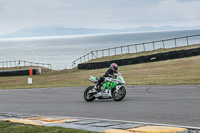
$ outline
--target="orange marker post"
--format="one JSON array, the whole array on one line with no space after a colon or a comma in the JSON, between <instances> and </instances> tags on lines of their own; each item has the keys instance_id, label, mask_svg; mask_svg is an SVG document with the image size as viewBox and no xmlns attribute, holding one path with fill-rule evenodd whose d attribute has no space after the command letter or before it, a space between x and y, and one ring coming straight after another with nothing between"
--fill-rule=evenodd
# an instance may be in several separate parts
<instances>
[{"instance_id":1,"label":"orange marker post","mask_svg":"<svg viewBox=\"0 0 200 133\"><path fill-rule=\"evenodd\" d=\"M33 74L33 70L31 69L29 69L29 75L32 76ZM32 84L32 78L28 78L28 84Z\"/></svg>"},{"instance_id":2,"label":"orange marker post","mask_svg":"<svg viewBox=\"0 0 200 133\"><path fill-rule=\"evenodd\" d=\"M31 75L33 75L33 70L31 69L29 69L29 75L33 76Z\"/></svg>"}]
</instances>

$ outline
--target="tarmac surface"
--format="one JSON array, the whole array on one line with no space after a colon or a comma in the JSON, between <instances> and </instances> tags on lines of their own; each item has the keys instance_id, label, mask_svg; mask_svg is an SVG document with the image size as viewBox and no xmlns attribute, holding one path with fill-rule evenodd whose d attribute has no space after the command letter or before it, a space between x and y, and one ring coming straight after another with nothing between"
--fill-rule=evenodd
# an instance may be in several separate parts
<instances>
[{"instance_id":1,"label":"tarmac surface","mask_svg":"<svg viewBox=\"0 0 200 133\"><path fill-rule=\"evenodd\" d=\"M7 90L0 90L0 112L30 113L32 114L49 115L68 116L106 119L119 120L141 122L154 123L167 124L200 127L200 85L172 85L168 86L126 86L127 94L124 100L117 102L111 99L105 100L96 100L92 102L86 102L83 97L83 93L86 87L74 87L52 88L29 89Z\"/></svg>"}]
</instances>

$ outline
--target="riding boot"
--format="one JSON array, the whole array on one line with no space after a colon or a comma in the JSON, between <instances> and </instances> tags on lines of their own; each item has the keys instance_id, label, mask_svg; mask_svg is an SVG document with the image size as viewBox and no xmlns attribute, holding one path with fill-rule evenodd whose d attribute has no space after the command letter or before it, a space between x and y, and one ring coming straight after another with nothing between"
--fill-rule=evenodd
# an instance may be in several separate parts
<instances>
[{"instance_id":1,"label":"riding boot","mask_svg":"<svg viewBox=\"0 0 200 133\"><path fill-rule=\"evenodd\" d=\"M95 89L99 92L101 92L101 81L100 78L97 82L96 87Z\"/></svg>"},{"instance_id":2,"label":"riding boot","mask_svg":"<svg viewBox=\"0 0 200 133\"><path fill-rule=\"evenodd\" d=\"M98 91L101 92L101 84L99 84L98 87Z\"/></svg>"}]
</instances>

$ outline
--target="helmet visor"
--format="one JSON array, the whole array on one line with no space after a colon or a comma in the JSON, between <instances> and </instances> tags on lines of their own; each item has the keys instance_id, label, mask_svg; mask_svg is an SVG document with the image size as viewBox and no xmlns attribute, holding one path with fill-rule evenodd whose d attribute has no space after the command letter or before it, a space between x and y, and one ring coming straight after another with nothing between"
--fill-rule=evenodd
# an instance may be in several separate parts
<instances>
[{"instance_id":1,"label":"helmet visor","mask_svg":"<svg viewBox=\"0 0 200 133\"><path fill-rule=\"evenodd\" d=\"M118 68L117 66L114 66L113 70L114 68L114 72L117 72Z\"/></svg>"}]
</instances>

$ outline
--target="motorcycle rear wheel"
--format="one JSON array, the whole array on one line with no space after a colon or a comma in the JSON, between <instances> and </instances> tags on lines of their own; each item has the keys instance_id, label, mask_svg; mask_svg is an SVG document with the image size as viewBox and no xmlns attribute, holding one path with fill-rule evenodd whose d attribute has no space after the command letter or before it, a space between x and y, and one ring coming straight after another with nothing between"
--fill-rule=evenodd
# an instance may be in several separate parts
<instances>
[{"instance_id":1,"label":"motorcycle rear wheel","mask_svg":"<svg viewBox=\"0 0 200 133\"><path fill-rule=\"evenodd\" d=\"M86 89L84 92L84 98L87 102L91 102L91 101L95 100L95 96L94 98L95 93L89 93L91 94L87 93L95 87L93 86L91 86L87 88Z\"/></svg>"},{"instance_id":2,"label":"motorcycle rear wheel","mask_svg":"<svg viewBox=\"0 0 200 133\"><path fill-rule=\"evenodd\" d=\"M124 98L126 94L126 90L124 86L122 86L119 90L118 94L115 88L112 92L112 96L115 101L120 101Z\"/></svg>"}]
</instances>

